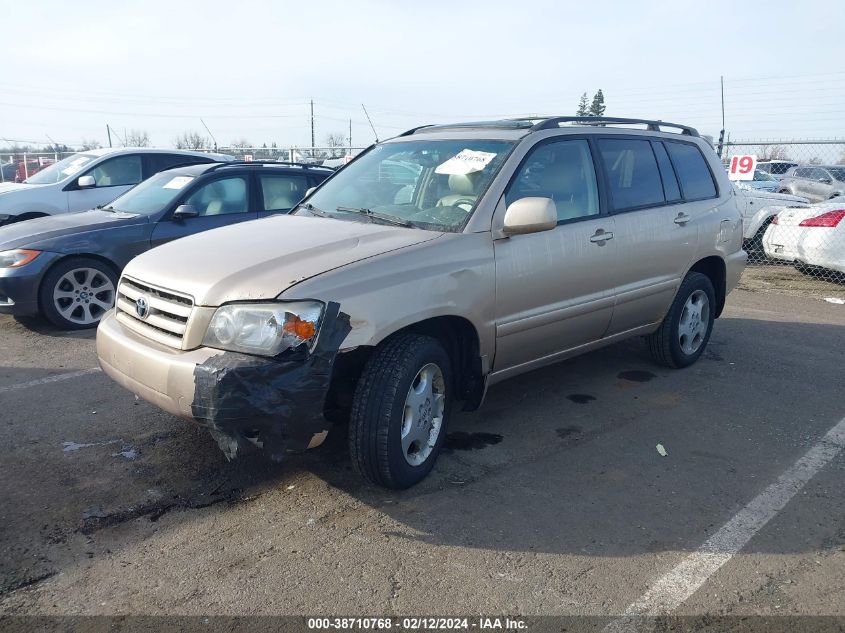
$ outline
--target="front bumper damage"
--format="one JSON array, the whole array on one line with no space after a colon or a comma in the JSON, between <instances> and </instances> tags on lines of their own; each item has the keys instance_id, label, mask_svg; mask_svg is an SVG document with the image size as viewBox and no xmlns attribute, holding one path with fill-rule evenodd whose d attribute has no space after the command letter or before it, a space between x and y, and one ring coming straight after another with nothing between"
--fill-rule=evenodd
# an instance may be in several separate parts
<instances>
[{"instance_id":1,"label":"front bumper damage","mask_svg":"<svg viewBox=\"0 0 845 633\"><path fill-rule=\"evenodd\" d=\"M258 445L274 460L281 460L286 453L300 452L320 444L332 425L323 415L336 355L350 329L349 316L340 312L338 303L328 303L316 344L310 352L304 345L271 358L203 348L185 352L169 349L142 338L122 326L110 312L101 322L97 338L98 357L105 373L139 396L174 414L192 419L208 429L229 460Z\"/></svg>"}]
</instances>

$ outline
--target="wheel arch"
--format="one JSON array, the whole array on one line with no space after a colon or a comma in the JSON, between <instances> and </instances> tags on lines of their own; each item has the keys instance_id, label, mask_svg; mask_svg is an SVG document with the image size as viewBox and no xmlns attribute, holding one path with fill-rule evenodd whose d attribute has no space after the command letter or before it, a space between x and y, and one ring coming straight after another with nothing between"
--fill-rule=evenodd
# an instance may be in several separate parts
<instances>
[{"instance_id":1,"label":"wheel arch","mask_svg":"<svg viewBox=\"0 0 845 633\"><path fill-rule=\"evenodd\" d=\"M19 214L15 216L11 223L15 223L38 218L45 217L49 217L51 214L44 212L36 212L27 212Z\"/></svg>"},{"instance_id":2,"label":"wheel arch","mask_svg":"<svg viewBox=\"0 0 845 633\"><path fill-rule=\"evenodd\" d=\"M363 345L349 351L338 354L335 361L330 389L326 401L326 414L329 419L343 419L352 399L356 385L366 363L378 345L401 333L417 333L435 338L443 345L453 364L453 372L456 382L457 398L462 401L464 410L474 410L480 406L486 386L486 371L480 355L480 337L475 325L467 318L456 315L443 315L430 317L401 327L382 338L376 345Z\"/></svg>"},{"instance_id":3,"label":"wheel arch","mask_svg":"<svg viewBox=\"0 0 845 633\"><path fill-rule=\"evenodd\" d=\"M701 259L694 263L690 268L688 272L697 272L706 275L710 280L713 286L717 303L715 315L718 318L721 314L725 305L726 295L726 265L722 257L716 255L712 255Z\"/></svg>"}]
</instances>

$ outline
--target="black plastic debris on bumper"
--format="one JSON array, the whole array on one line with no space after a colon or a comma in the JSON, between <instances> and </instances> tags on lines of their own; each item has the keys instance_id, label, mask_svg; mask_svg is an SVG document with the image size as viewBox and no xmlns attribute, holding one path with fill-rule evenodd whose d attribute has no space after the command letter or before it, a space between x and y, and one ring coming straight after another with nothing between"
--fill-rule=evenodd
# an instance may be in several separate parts
<instances>
[{"instance_id":1,"label":"black plastic debris on bumper","mask_svg":"<svg viewBox=\"0 0 845 633\"><path fill-rule=\"evenodd\" d=\"M195 393L192 408L193 416L207 425L226 456L231 459L244 449L259 443L272 459L280 459L287 453L305 451L315 434L328 430L331 425L324 417L323 410L332 375L333 366L340 346L351 329L349 316L339 311L339 304L330 301L326 307L315 347L309 352L304 345L271 358L228 352L217 355L195 368Z\"/></svg>"}]
</instances>

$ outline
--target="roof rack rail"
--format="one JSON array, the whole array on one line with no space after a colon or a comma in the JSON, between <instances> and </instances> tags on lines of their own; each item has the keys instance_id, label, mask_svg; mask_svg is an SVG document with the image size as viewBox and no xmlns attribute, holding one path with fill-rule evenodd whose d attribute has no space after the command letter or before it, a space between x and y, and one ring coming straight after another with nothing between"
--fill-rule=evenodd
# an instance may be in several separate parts
<instances>
[{"instance_id":1,"label":"roof rack rail","mask_svg":"<svg viewBox=\"0 0 845 633\"><path fill-rule=\"evenodd\" d=\"M267 165L290 166L300 167L306 169L332 169L329 167L325 167L321 165L293 162L286 161L266 160L238 161L229 161L217 163L207 171L213 171L225 167L252 165Z\"/></svg>"},{"instance_id":2,"label":"roof rack rail","mask_svg":"<svg viewBox=\"0 0 845 633\"><path fill-rule=\"evenodd\" d=\"M557 128L562 123L576 123L595 126L603 126L609 124L645 124L648 131L661 131L661 127L669 127L681 130L681 134L698 137L699 133L694 127L657 120L595 116L557 116L543 119L530 128L532 132ZM516 121L537 120L533 117L512 119Z\"/></svg>"}]
</instances>

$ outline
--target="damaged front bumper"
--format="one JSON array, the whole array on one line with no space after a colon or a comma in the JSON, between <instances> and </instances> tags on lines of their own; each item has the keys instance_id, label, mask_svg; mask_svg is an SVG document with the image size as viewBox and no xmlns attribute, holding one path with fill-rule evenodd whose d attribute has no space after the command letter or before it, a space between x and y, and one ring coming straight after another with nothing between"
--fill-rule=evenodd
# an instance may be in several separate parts
<instances>
[{"instance_id":1,"label":"damaged front bumper","mask_svg":"<svg viewBox=\"0 0 845 633\"><path fill-rule=\"evenodd\" d=\"M184 351L171 348L141 336L123 326L111 311L101 320L97 335L97 349L100 365L106 374L133 393L172 414L193 420L208 428L226 455L231 459L248 447L259 446L274 459L279 459L286 453L301 451L322 444L331 426L322 413L331 380L335 357L350 328L348 315L339 312L337 303L326 306L317 342L310 352L303 347L285 352L274 359L207 348Z\"/></svg>"}]
</instances>

